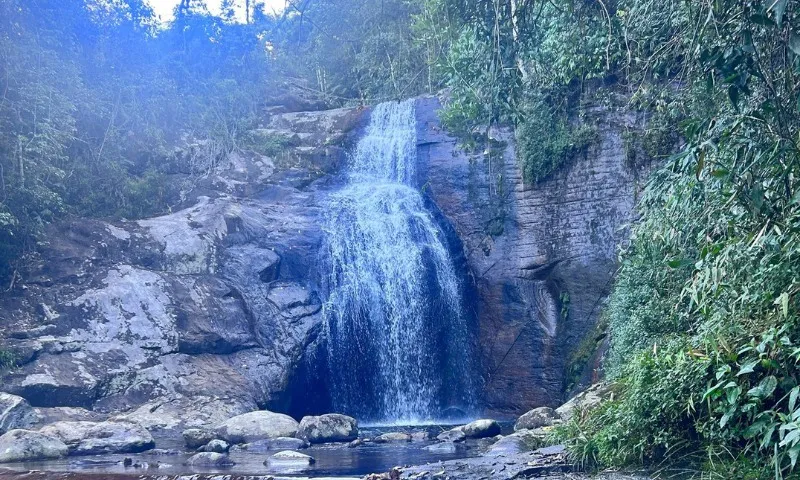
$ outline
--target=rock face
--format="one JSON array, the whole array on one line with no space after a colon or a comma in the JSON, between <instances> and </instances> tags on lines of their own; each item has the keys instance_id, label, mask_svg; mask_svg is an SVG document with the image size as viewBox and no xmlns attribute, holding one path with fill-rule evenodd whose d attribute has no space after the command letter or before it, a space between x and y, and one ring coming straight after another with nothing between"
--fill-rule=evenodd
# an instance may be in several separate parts
<instances>
[{"instance_id":1,"label":"rock face","mask_svg":"<svg viewBox=\"0 0 800 480\"><path fill-rule=\"evenodd\" d=\"M7 432L0 437L0 463L4 463L51 459L66 456L68 452L68 447L61 441L57 439L38 432L21 429L16 429Z\"/></svg>"},{"instance_id":2,"label":"rock face","mask_svg":"<svg viewBox=\"0 0 800 480\"><path fill-rule=\"evenodd\" d=\"M514 150L513 133L506 131L493 131L490 136L506 143L490 161L483 154L469 155L442 129L437 114L441 102L436 98L422 98L417 105L420 175L427 192L460 238L476 289L474 308L478 318L483 384L482 395L489 414L519 414L539 406L557 406L565 399L570 359L595 326L616 267L618 245L628 237L624 226L633 220L636 194L646 179L647 166L629 167L622 133L643 120L637 116L598 109L590 113L588 121L598 126L597 141L586 153L536 185L525 185Z\"/></svg>"},{"instance_id":3,"label":"rock face","mask_svg":"<svg viewBox=\"0 0 800 480\"><path fill-rule=\"evenodd\" d=\"M326 414L319 416L307 416L302 418L298 428L297 437L305 440L311 443L346 442L354 440L358 437L358 426L357 421L353 418L348 416L337 414Z\"/></svg>"},{"instance_id":4,"label":"rock face","mask_svg":"<svg viewBox=\"0 0 800 480\"><path fill-rule=\"evenodd\" d=\"M36 424L39 418L35 411L25 399L14 395L0 392L0 435L1 435L12 429L26 429Z\"/></svg>"},{"instance_id":5,"label":"rock face","mask_svg":"<svg viewBox=\"0 0 800 480\"><path fill-rule=\"evenodd\" d=\"M98 423L81 421L73 422L64 421L55 423L44 427L40 430L42 434L59 439L67 445L70 455L90 455L112 453L136 453L154 448L155 443L150 433L140 425L130 422L118 422L110 421Z\"/></svg>"},{"instance_id":6,"label":"rock face","mask_svg":"<svg viewBox=\"0 0 800 480\"><path fill-rule=\"evenodd\" d=\"M219 161L202 177L193 177L183 205L170 214L145 220L109 223L96 220L78 219L51 225L38 263L33 262L22 274L26 282L13 292L0 296L0 348L12 352L20 367L0 374L2 389L50 412L54 420L62 419L54 408L83 408L102 416L135 421L150 429L214 426L230 417L262 408L288 409L292 401L288 386L309 345L317 340L321 319L315 263L321 236L320 204L337 184L333 176L341 165L346 147L361 125L363 114L359 108L282 114L264 120L264 127L252 135L280 139L288 147L269 157L254 151L236 152ZM190 155L194 145L175 155Z\"/></svg>"},{"instance_id":7,"label":"rock face","mask_svg":"<svg viewBox=\"0 0 800 480\"><path fill-rule=\"evenodd\" d=\"M74 219L51 225L37 260L26 266L16 290L0 296L0 348L12 353L20 367L0 373L4 391L23 398L48 422L64 419L101 421L107 419L135 422L150 430L215 426L234 416L261 409L289 412L298 417L327 410L326 395L319 380L325 348L321 339L322 304L326 296L317 257L322 238L322 204L342 184L341 169L348 146L354 141L366 117L360 108L282 114L263 119L263 127L248 134L258 144L280 138L286 149L264 156L254 148L213 161L202 178L176 173L176 181L191 180L184 202L167 215L143 220L114 222ZM424 98L417 101L419 181L458 261L467 267L473 303L466 307L476 315L476 345L480 354L477 396L487 415L517 415L538 406L555 406L565 399L569 360L595 324L616 265L616 247L628 234L622 226L632 221L636 192L646 169L627 166L622 130L640 120L625 114L596 110L599 141L590 151L535 186L524 185L508 131L492 132L495 138L508 141L501 155L490 162L462 151L440 127L437 98ZM0 430L29 424L22 403L11 416L0 417ZM196 156L203 146L197 143L174 153Z\"/></svg>"},{"instance_id":8,"label":"rock face","mask_svg":"<svg viewBox=\"0 0 800 480\"><path fill-rule=\"evenodd\" d=\"M295 420L286 415L265 411L256 411L234 417L222 423L216 430L217 436L228 442L237 444L254 442L259 440L274 439L281 437L293 437L297 433L299 425Z\"/></svg>"}]
</instances>

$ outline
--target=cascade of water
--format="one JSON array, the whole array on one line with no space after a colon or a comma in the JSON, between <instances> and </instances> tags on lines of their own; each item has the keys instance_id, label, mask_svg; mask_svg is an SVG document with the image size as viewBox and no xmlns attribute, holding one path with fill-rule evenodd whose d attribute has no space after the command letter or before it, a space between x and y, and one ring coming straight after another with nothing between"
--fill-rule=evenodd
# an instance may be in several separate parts
<instances>
[{"instance_id":1,"label":"cascade of water","mask_svg":"<svg viewBox=\"0 0 800 480\"><path fill-rule=\"evenodd\" d=\"M328 207L325 256L329 269L328 285L329 298L325 305L326 328L332 399L336 410L352 414L364 420L399 423L413 423L434 420L447 406L468 404L470 358L465 321L462 314L461 286L445 242L444 234L425 207L422 195L413 185L416 165L416 124L413 100L380 104L375 108L365 134L352 155L347 186L331 197Z\"/></svg>"}]
</instances>

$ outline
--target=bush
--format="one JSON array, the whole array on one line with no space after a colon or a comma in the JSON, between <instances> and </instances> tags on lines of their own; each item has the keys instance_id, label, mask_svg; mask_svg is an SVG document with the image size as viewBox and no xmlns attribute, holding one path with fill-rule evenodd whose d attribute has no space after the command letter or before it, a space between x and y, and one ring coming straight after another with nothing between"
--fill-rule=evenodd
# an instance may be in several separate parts
<instances>
[{"instance_id":1,"label":"bush","mask_svg":"<svg viewBox=\"0 0 800 480\"><path fill-rule=\"evenodd\" d=\"M516 129L517 153L526 183L533 184L545 179L580 155L586 153L588 149L597 139L597 132L595 126L579 123L580 119L570 119L568 113L562 109L555 110L547 100L536 100L523 106L523 116Z\"/></svg>"}]
</instances>

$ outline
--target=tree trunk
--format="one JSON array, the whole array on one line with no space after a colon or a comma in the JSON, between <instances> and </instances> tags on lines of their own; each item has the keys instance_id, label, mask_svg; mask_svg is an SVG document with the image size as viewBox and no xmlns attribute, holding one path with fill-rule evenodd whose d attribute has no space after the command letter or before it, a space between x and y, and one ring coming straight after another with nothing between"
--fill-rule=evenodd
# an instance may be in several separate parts
<instances>
[{"instance_id":1,"label":"tree trunk","mask_svg":"<svg viewBox=\"0 0 800 480\"><path fill-rule=\"evenodd\" d=\"M523 81L527 79L528 75L522 58L520 58L518 45L520 32L518 13L521 1L519 0L510 0L512 31L513 40L515 44L515 61L518 70Z\"/></svg>"}]
</instances>

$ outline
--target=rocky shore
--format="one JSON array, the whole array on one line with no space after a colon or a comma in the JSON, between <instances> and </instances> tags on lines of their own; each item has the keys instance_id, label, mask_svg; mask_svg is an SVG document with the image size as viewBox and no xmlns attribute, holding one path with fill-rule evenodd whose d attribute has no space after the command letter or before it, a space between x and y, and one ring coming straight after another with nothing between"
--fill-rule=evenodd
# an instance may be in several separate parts
<instances>
[{"instance_id":1,"label":"rocky shore","mask_svg":"<svg viewBox=\"0 0 800 480\"><path fill-rule=\"evenodd\" d=\"M218 424L184 429L179 438L152 434L138 423L125 419L56 421L42 426L43 416L23 398L0 393L0 469L0 478L27 479L129 478L154 479L278 479L283 475L302 475L320 479L333 474L338 478L363 478L367 480L503 479L532 478L579 478L562 445L550 445L549 431L579 409L592 408L611 392L608 387L598 384L556 409L541 407L525 413L512 425L485 418L454 427L360 428L355 418L337 414L303 417L300 422L287 415L261 410L234 416ZM352 463L355 459L365 463L348 476L347 470L337 470L337 463ZM607 478L637 478L619 476Z\"/></svg>"}]
</instances>

